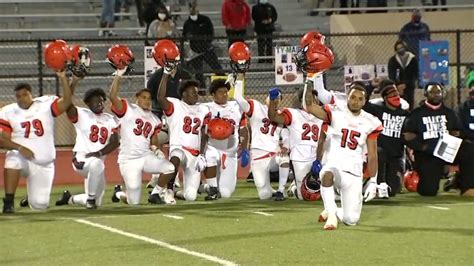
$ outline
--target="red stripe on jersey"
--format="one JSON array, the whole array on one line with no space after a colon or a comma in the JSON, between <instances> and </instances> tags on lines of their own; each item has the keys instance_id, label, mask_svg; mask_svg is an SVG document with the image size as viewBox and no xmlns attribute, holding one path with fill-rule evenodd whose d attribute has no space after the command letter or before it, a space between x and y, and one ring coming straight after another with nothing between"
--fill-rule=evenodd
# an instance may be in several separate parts
<instances>
[{"instance_id":1,"label":"red stripe on jersey","mask_svg":"<svg viewBox=\"0 0 474 266\"><path fill-rule=\"evenodd\" d=\"M323 122L322 127L322 129L321 130L326 133L327 133L327 132L329 125L327 122Z\"/></svg>"},{"instance_id":2,"label":"red stripe on jersey","mask_svg":"<svg viewBox=\"0 0 474 266\"><path fill-rule=\"evenodd\" d=\"M325 111L327 115L327 121L324 122L326 122L330 125L332 122L332 112L329 106L329 104L328 106L327 104L323 106L323 108Z\"/></svg>"},{"instance_id":3,"label":"red stripe on jersey","mask_svg":"<svg viewBox=\"0 0 474 266\"><path fill-rule=\"evenodd\" d=\"M281 115L283 115L284 121L284 125L287 126L291 125L292 121L292 116L291 112L287 109L284 109L281 111Z\"/></svg>"},{"instance_id":4,"label":"red stripe on jersey","mask_svg":"<svg viewBox=\"0 0 474 266\"><path fill-rule=\"evenodd\" d=\"M189 152L194 156L198 156L200 153L200 151L195 149L184 146L182 146L183 149Z\"/></svg>"},{"instance_id":5,"label":"red stripe on jersey","mask_svg":"<svg viewBox=\"0 0 474 266\"><path fill-rule=\"evenodd\" d=\"M209 122L212 116L212 114L210 111L209 114L208 112L204 118L203 125L207 125Z\"/></svg>"},{"instance_id":6,"label":"red stripe on jersey","mask_svg":"<svg viewBox=\"0 0 474 266\"><path fill-rule=\"evenodd\" d=\"M171 116L174 112L174 106L172 102L169 102L169 106L167 110L164 110L164 114L167 116Z\"/></svg>"},{"instance_id":7,"label":"red stripe on jersey","mask_svg":"<svg viewBox=\"0 0 474 266\"><path fill-rule=\"evenodd\" d=\"M60 113L58 103L59 98L55 99L51 105L51 112L53 117L56 117L60 115Z\"/></svg>"},{"instance_id":8,"label":"red stripe on jersey","mask_svg":"<svg viewBox=\"0 0 474 266\"><path fill-rule=\"evenodd\" d=\"M329 105L330 104L335 104L335 97L336 96L332 95L330 101Z\"/></svg>"},{"instance_id":9,"label":"red stripe on jersey","mask_svg":"<svg viewBox=\"0 0 474 266\"><path fill-rule=\"evenodd\" d=\"M247 103L248 101L250 108L249 106L249 111L246 113L248 117L252 117L254 109L254 104L253 100L248 100Z\"/></svg>"},{"instance_id":10,"label":"red stripe on jersey","mask_svg":"<svg viewBox=\"0 0 474 266\"><path fill-rule=\"evenodd\" d=\"M10 133L12 132L12 128L9 122L3 119L0 119L0 129L3 131Z\"/></svg>"},{"instance_id":11,"label":"red stripe on jersey","mask_svg":"<svg viewBox=\"0 0 474 266\"><path fill-rule=\"evenodd\" d=\"M373 131L369 134L367 138L370 139L377 139L379 134L382 132L383 128L383 126L381 125L378 127Z\"/></svg>"},{"instance_id":12,"label":"red stripe on jersey","mask_svg":"<svg viewBox=\"0 0 474 266\"><path fill-rule=\"evenodd\" d=\"M260 157L258 157L252 160L254 160L254 161L263 159L267 158L272 157L277 153L275 152L270 152Z\"/></svg>"},{"instance_id":13,"label":"red stripe on jersey","mask_svg":"<svg viewBox=\"0 0 474 266\"><path fill-rule=\"evenodd\" d=\"M127 110L128 106L127 105L127 101L125 99L121 99L122 104L122 108L121 110L117 109L115 105L112 105L111 110L117 117L122 118L125 114Z\"/></svg>"},{"instance_id":14,"label":"red stripe on jersey","mask_svg":"<svg viewBox=\"0 0 474 266\"><path fill-rule=\"evenodd\" d=\"M246 114L242 114L242 117L239 124L240 127L245 127L247 124L247 119L245 115Z\"/></svg>"}]
</instances>

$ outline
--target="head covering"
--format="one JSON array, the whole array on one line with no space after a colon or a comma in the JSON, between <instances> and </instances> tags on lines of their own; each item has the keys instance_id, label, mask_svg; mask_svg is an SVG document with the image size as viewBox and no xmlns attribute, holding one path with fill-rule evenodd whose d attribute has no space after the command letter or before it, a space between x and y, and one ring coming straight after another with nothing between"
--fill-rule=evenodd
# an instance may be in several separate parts
<instances>
[{"instance_id":1,"label":"head covering","mask_svg":"<svg viewBox=\"0 0 474 266\"><path fill-rule=\"evenodd\" d=\"M471 87L474 82L474 71L471 71L466 78L466 87L469 88Z\"/></svg>"}]
</instances>

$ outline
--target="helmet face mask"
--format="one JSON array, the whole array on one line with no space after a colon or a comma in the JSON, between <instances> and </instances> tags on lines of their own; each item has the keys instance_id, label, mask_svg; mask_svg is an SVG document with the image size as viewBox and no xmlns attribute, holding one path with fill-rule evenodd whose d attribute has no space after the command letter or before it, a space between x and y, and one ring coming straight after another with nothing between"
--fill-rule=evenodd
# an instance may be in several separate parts
<instances>
[{"instance_id":1,"label":"helmet face mask","mask_svg":"<svg viewBox=\"0 0 474 266\"><path fill-rule=\"evenodd\" d=\"M71 70L74 75L78 77L83 77L87 75L87 74L90 70L91 60L91 56L90 52L88 48L77 45L73 45L75 46L70 47L70 60L68 64L68 69Z\"/></svg>"}]
</instances>

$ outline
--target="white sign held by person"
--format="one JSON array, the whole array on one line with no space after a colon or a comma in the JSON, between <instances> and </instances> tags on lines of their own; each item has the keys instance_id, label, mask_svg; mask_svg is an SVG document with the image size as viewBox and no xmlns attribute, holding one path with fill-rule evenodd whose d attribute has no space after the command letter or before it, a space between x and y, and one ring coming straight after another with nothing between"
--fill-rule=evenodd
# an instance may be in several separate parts
<instances>
[{"instance_id":1,"label":"white sign held by person","mask_svg":"<svg viewBox=\"0 0 474 266\"><path fill-rule=\"evenodd\" d=\"M369 83L376 77L383 79L388 79L388 69L387 65L344 65L344 83L346 90L352 82L356 81L360 81L364 82Z\"/></svg>"},{"instance_id":2,"label":"white sign held by person","mask_svg":"<svg viewBox=\"0 0 474 266\"><path fill-rule=\"evenodd\" d=\"M292 55L296 54L299 48L298 46L284 46L278 47L278 45L275 49L275 85L284 85L303 84L304 80L303 73L298 71L296 67L296 63L293 60Z\"/></svg>"},{"instance_id":3,"label":"white sign held by person","mask_svg":"<svg viewBox=\"0 0 474 266\"><path fill-rule=\"evenodd\" d=\"M445 161L449 163L453 163L462 142L462 139L456 137L449 134L450 133L445 133L440 137L434 150L433 155L444 160Z\"/></svg>"},{"instance_id":4,"label":"white sign held by person","mask_svg":"<svg viewBox=\"0 0 474 266\"><path fill-rule=\"evenodd\" d=\"M156 62L152 56L153 46L145 46L144 49L144 79L145 87L147 86L147 82L150 77L156 70L161 68Z\"/></svg>"}]
</instances>

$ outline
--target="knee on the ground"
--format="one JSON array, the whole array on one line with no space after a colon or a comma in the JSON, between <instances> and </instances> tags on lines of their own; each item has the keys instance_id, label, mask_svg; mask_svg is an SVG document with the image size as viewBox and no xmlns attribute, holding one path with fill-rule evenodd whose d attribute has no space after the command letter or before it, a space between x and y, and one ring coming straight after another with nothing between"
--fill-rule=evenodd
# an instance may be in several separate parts
<instances>
[{"instance_id":1,"label":"knee on the ground","mask_svg":"<svg viewBox=\"0 0 474 266\"><path fill-rule=\"evenodd\" d=\"M28 200L30 208L34 210L45 210L48 208L49 202L49 198L39 198L29 197Z\"/></svg>"},{"instance_id":2,"label":"knee on the ground","mask_svg":"<svg viewBox=\"0 0 474 266\"><path fill-rule=\"evenodd\" d=\"M184 195L183 195L185 200L188 201L195 201L197 197L197 191L191 190L192 189L188 189L184 191Z\"/></svg>"},{"instance_id":3,"label":"knee on the ground","mask_svg":"<svg viewBox=\"0 0 474 266\"><path fill-rule=\"evenodd\" d=\"M258 192L259 199L262 200L270 199L272 196L272 191L267 188L257 188Z\"/></svg>"},{"instance_id":4,"label":"knee on the ground","mask_svg":"<svg viewBox=\"0 0 474 266\"><path fill-rule=\"evenodd\" d=\"M351 226L357 225L358 221L359 223L360 215L358 214L352 213L354 214L347 214L343 215L343 219L342 220L344 224Z\"/></svg>"}]
</instances>

